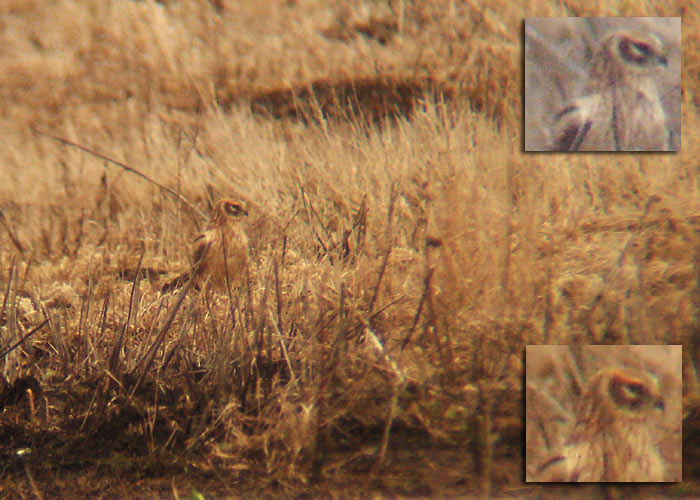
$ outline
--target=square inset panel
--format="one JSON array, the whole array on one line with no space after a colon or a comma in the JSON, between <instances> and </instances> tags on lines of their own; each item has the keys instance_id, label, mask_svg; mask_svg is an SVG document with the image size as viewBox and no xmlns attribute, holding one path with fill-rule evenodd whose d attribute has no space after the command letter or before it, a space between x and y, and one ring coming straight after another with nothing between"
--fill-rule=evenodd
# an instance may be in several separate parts
<instances>
[{"instance_id":1,"label":"square inset panel","mask_svg":"<svg viewBox=\"0 0 700 500\"><path fill-rule=\"evenodd\" d=\"M649 345L563 346L559 345L541 346L526 346L526 482L681 482L682 413L681 346Z\"/></svg>"},{"instance_id":2,"label":"square inset panel","mask_svg":"<svg viewBox=\"0 0 700 500\"><path fill-rule=\"evenodd\" d=\"M681 18L533 18L525 20L525 151L676 151L680 149L681 57Z\"/></svg>"}]
</instances>

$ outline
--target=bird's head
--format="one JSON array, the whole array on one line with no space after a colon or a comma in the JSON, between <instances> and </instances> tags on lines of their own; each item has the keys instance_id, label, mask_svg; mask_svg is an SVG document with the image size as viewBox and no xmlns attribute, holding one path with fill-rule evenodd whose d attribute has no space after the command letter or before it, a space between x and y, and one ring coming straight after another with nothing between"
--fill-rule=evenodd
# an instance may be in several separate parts
<instances>
[{"instance_id":1,"label":"bird's head","mask_svg":"<svg viewBox=\"0 0 700 500\"><path fill-rule=\"evenodd\" d=\"M241 201L237 201L230 199L222 199L216 203L212 211L212 223L221 223L231 219L239 219L248 215L248 212L245 203Z\"/></svg>"}]
</instances>

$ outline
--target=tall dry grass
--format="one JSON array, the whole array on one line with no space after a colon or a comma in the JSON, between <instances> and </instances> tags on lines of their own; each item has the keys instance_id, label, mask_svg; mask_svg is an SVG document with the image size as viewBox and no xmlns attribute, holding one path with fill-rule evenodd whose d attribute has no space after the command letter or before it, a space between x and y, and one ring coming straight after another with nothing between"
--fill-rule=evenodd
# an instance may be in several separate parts
<instances>
[{"instance_id":1,"label":"tall dry grass","mask_svg":"<svg viewBox=\"0 0 700 500\"><path fill-rule=\"evenodd\" d=\"M390 495L455 496L517 490L521 481L522 355L525 343L683 343L686 348L686 400L697 406L698 208L698 36L686 30L684 41L683 143L680 155L523 155L520 100L521 19L540 15L680 15L672 2L582 6L541 2L526 11L512 2L443 2L435 5L403 3L243 2L66 2L8 2L3 6L0 207L2 211L0 368L7 384L2 391L0 491L11 497L29 490L44 497L169 495L194 485L211 496L325 494L360 495L369 487ZM160 284L187 267L190 240L206 222L200 215L222 196L242 198L250 207L251 264L242 285L228 293L160 292ZM375 79L384 102L394 102L385 81L433 82L410 112L376 120L375 110L339 107L329 114L316 102L286 102L292 110L304 104L305 119L275 119L245 104L258 95L318 83L345 85L353 79ZM183 196L198 208L194 211L153 184L91 154L58 143L43 134L54 134L114 158ZM692 2L686 2L683 23L698 22ZM448 98L433 97L435 82Z\"/></svg>"}]
</instances>

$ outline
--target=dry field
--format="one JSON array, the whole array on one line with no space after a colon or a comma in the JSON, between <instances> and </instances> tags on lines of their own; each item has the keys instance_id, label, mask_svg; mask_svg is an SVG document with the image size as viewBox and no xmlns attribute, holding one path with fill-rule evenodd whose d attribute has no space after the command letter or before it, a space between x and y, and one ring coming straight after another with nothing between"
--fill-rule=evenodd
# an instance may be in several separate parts
<instances>
[{"instance_id":1,"label":"dry field","mask_svg":"<svg viewBox=\"0 0 700 500\"><path fill-rule=\"evenodd\" d=\"M0 13L0 498L519 498L562 497L562 490L524 484L523 360L525 344L684 344L684 482L661 487L605 490L607 498L696 496L700 493L700 323L700 37L698 0L575 2L458 1L184 0L145 1L3 0ZM522 33L524 16L683 15L682 148L679 154L524 154L522 130ZM229 290L161 289L163 284L188 268L191 239L205 227L210 206L222 197L244 200L250 213L244 226L251 242L248 270ZM577 489L566 497L599 498L602 491ZM60 137L89 151L50 138Z\"/></svg>"}]
</instances>

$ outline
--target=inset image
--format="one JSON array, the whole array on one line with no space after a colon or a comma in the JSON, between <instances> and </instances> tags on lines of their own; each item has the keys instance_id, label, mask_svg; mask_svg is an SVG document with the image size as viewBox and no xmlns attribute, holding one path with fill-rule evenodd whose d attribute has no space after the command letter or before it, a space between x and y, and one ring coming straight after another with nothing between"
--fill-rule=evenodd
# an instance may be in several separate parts
<instances>
[{"instance_id":1,"label":"inset image","mask_svg":"<svg viewBox=\"0 0 700 500\"><path fill-rule=\"evenodd\" d=\"M682 417L681 346L650 345L608 346L526 346L526 482L677 482L682 480Z\"/></svg>"},{"instance_id":2,"label":"inset image","mask_svg":"<svg viewBox=\"0 0 700 500\"><path fill-rule=\"evenodd\" d=\"M680 150L681 58L681 18L533 18L525 20L525 151L676 151Z\"/></svg>"}]
</instances>

